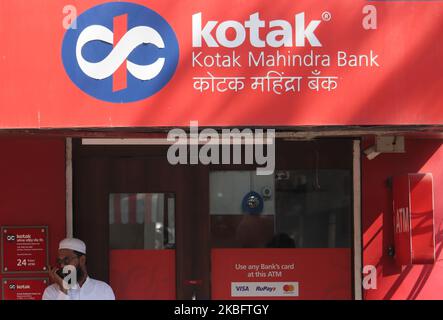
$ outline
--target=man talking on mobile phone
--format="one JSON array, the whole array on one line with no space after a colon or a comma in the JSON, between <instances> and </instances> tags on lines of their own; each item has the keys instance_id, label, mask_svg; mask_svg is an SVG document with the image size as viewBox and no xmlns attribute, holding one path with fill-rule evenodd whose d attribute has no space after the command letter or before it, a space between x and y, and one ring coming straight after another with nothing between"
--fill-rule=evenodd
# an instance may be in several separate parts
<instances>
[{"instance_id":1,"label":"man talking on mobile phone","mask_svg":"<svg viewBox=\"0 0 443 320\"><path fill-rule=\"evenodd\" d=\"M83 241L75 238L66 238L60 242L58 251L57 266L53 268L49 266L49 278L54 283L45 289L42 299L45 300L115 300L115 296L111 287L104 282L90 278L88 275L86 265L86 246Z\"/></svg>"}]
</instances>

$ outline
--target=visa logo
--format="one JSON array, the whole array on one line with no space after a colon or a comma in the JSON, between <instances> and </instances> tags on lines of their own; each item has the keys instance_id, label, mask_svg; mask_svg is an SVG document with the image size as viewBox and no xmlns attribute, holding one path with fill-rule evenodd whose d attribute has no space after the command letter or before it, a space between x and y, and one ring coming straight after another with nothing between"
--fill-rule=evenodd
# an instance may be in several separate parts
<instances>
[{"instance_id":1,"label":"visa logo","mask_svg":"<svg viewBox=\"0 0 443 320\"><path fill-rule=\"evenodd\" d=\"M235 286L236 290L236 291L240 291L245 292L249 291L249 287L247 286Z\"/></svg>"}]
</instances>

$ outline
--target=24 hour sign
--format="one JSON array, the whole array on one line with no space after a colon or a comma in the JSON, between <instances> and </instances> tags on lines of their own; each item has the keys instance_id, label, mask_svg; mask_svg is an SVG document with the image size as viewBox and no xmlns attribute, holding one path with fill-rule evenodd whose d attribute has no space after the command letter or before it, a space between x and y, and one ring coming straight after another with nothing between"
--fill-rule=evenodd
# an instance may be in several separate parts
<instances>
[{"instance_id":1,"label":"24 hour sign","mask_svg":"<svg viewBox=\"0 0 443 320\"><path fill-rule=\"evenodd\" d=\"M2 264L2 272L6 273L27 272L46 272L48 261L48 243L47 239L48 229L44 226L39 227L2 227L1 231L2 237L1 241L2 247L2 254L1 258Z\"/></svg>"}]
</instances>

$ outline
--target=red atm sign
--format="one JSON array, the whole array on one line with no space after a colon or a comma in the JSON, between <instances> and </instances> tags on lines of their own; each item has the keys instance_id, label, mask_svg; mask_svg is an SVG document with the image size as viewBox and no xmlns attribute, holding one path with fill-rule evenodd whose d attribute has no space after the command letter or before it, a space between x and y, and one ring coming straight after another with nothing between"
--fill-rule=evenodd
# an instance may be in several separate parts
<instances>
[{"instance_id":1,"label":"red atm sign","mask_svg":"<svg viewBox=\"0 0 443 320\"><path fill-rule=\"evenodd\" d=\"M433 180L431 174L405 174L405 175L394 177L393 182L393 215L395 246L395 254L396 260L399 265L419 264L433 263L435 259L434 209L433 198Z\"/></svg>"}]
</instances>

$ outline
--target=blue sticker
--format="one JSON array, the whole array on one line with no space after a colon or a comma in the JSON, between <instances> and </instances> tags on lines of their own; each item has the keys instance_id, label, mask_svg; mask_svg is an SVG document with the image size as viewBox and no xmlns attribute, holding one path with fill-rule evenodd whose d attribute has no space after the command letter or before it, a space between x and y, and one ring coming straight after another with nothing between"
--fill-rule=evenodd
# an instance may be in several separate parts
<instances>
[{"instance_id":1,"label":"blue sticker","mask_svg":"<svg viewBox=\"0 0 443 320\"><path fill-rule=\"evenodd\" d=\"M253 214L259 214L263 212L264 206L263 198L257 192L251 191L245 195L242 201L242 208L243 212Z\"/></svg>"},{"instance_id":2,"label":"blue sticker","mask_svg":"<svg viewBox=\"0 0 443 320\"><path fill-rule=\"evenodd\" d=\"M179 58L179 48L177 39L173 30L163 17L149 8L137 4L125 2L112 2L96 6L82 13L76 20L76 29L68 29L65 34L62 47L62 58L64 67L71 80L83 91L91 96L103 101L119 103L133 102L145 99L160 91L172 78L176 70ZM123 33L119 24L119 35L113 33L117 29L116 20L123 17ZM121 67L127 76L116 79L116 72L122 72ZM116 87L116 81L120 81Z\"/></svg>"}]
</instances>

